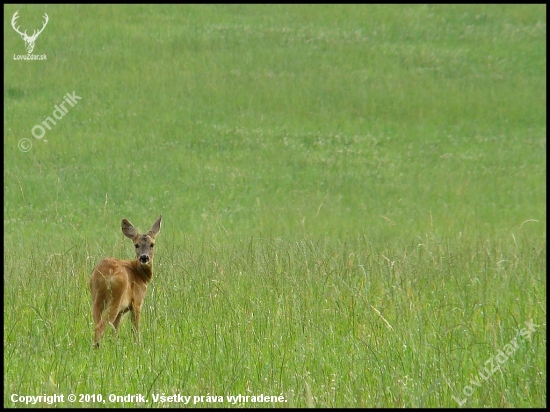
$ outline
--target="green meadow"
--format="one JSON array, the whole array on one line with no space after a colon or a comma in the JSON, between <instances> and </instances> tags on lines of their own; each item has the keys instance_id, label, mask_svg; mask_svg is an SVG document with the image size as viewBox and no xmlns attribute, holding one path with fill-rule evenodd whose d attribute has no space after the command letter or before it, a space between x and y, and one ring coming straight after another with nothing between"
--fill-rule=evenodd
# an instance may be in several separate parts
<instances>
[{"instance_id":1,"label":"green meadow","mask_svg":"<svg viewBox=\"0 0 550 412\"><path fill-rule=\"evenodd\" d=\"M384 5L4 5L4 407L546 407L546 5L390 6ZM108 330L99 350L94 350L89 277L96 263L104 257L134 258L133 245L120 231L123 217L145 232L160 214L164 217L155 248L154 277L143 303L140 344L134 343L129 315L123 320L118 337ZM32 54L46 59L29 61L25 43L10 23L17 10L16 27L30 35L50 20L36 39Z\"/></svg>"}]
</instances>

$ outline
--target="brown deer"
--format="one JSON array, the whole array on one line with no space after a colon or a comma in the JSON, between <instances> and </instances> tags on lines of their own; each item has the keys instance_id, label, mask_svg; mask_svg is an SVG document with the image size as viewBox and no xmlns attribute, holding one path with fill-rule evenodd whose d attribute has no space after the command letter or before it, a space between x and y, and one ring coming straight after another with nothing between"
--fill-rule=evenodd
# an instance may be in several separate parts
<instances>
[{"instance_id":1,"label":"brown deer","mask_svg":"<svg viewBox=\"0 0 550 412\"><path fill-rule=\"evenodd\" d=\"M104 333L107 322L113 326L116 332L123 316L126 312L131 311L135 340L139 344L139 329L140 313L147 287L153 276L153 259L155 238L160 231L162 215L157 220L146 234L140 234L128 220L123 219L121 225L123 234L132 240L135 246L136 260L121 260L114 258L107 258L100 261L95 268L90 279L90 289L92 297L92 313L95 326L94 341L94 347L99 349L99 343Z\"/></svg>"}]
</instances>

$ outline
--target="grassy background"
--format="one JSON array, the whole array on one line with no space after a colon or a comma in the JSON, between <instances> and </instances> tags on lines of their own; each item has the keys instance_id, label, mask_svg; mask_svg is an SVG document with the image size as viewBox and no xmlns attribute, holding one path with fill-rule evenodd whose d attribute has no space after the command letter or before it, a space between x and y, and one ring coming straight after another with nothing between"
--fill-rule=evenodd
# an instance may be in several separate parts
<instances>
[{"instance_id":1,"label":"grassy background","mask_svg":"<svg viewBox=\"0 0 550 412\"><path fill-rule=\"evenodd\" d=\"M153 403L152 394L206 396L282 394L286 401L271 406L327 406L348 407L459 406L453 396L476 408L546 406L546 6L131 6L5 6L4 163L4 406L15 406L10 395L89 394L146 394L152 407L181 404ZM132 258L132 247L119 230L122 217L145 231L161 213L164 219L155 259L155 278L144 301L141 346L134 345L127 319L117 340L108 335L100 351L91 350L92 327L88 278L96 262L105 256ZM530 319L539 327L530 340L523 340L501 369L467 395L462 391ZM17 9L21 30L39 28L45 11L51 20L37 40L34 54L47 54L47 61L15 61L13 55L26 54L23 42L9 24ZM30 133L73 91L83 98L40 140ZM85 402L76 406L141 406L135 403ZM26 154L17 148L21 138L30 139L33 148ZM195 406L220 405L204 401Z\"/></svg>"}]
</instances>

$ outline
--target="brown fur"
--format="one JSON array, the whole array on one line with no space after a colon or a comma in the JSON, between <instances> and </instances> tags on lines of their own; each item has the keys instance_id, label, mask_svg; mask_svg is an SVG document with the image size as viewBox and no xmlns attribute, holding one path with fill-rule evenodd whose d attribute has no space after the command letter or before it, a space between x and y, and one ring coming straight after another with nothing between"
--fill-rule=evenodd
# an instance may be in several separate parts
<instances>
[{"instance_id":1,"label":"brown fur","mask_svg":"<svg viewBox=\"0 0 550 412\"><path fill-rule=\"evenodd\" d=\"M92 313L95 326L94 341L94 347L98 348L107 323L111 324L117 332L123 315L127 312L131 312L136 342L139 342L139 324L141 309L148 284L153 276L154 240L160 231L162 215L161 215L146 234L140 234L129 221L123 219L121 224L124 235L133 241L136 253L136 260L121 260L114 258L107 258L100 261L95 268L90 279L90 289L92 297Z\"/></svg>"}]
</instances>

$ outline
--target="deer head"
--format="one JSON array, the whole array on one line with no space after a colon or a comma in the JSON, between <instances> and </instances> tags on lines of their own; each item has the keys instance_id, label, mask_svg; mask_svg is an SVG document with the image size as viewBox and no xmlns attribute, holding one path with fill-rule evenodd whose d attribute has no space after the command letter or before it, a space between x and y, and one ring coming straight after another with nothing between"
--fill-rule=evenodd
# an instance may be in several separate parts
<instances>
[{"instance_id":1,"label":"deer head","mask_svg":"<svg viewBox=\"0 0 550 412\"><path fill-rule=\"evenodd\" d=\"M43 26L40 30L34 30L32 36L28 36L26 32L21 32L17 26L16 28L16 20L19 16L18 15L18 11L16 11L12 19L11 23L13 28L17 33L21 35L22 39L25 41L26 45L27 52L29 55L33 51L35 44L36 39L46 26L49 20L49 18L47 14L44 15L45 20Z\"/></svg>"}]
</instances>

